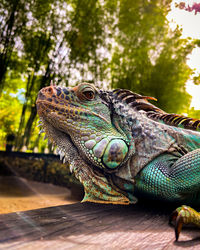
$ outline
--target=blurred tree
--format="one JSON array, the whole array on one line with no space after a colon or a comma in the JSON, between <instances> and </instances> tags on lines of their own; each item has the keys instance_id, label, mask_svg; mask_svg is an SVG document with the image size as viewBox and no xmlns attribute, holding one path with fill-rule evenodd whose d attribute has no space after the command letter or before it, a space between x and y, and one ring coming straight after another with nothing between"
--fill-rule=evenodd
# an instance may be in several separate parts
<instances>
[{"instance_id":1,"label":"blurred tree","mask_svg":"<svg viewBox=\"0 0 200 250\"><path fill-rule=\"evenodd\" d=\"M191 96L186 92L185 83L190 77L192 70L188 66L186 62L187 58L187 55L191 53L192 49L194 48L194 44L186 39L180 39L181 34L179 30L177 29L173 32L173 36L165 39L163 48L152 69L149 81L144 84L144 88L140 90L154 96L158 99L157 105L163 109L169 112L174 113L181 113L188 108L191 100Z\"/></svg>"},{"instance_id":2,"label":"blurred tree","mask_svg":"<svg viewBox=\"0 0 200 250\"><path fill-rule=\"evenodd\" d=\"M185 82L189 79L191 72L186 63L187 57L194 47L194 43L186 39L181 39L181 31L177 28L172 32L169 28L166 15L170 9L170 5L171 1L164 1L158 0L150 1L146 0L142 1L137 0L133 2L129 0L120 1L118 18L118 22L116 26L117 31L116 40L117 43L114 49L114 53L112 58L111 65L112 87L116 87L127 88L139 93L156 97L159 101L157 105L169 112L181 112L185 106L189 106L190 98L185 89Z\"/></svg>"},{"instance_id":3,"label":"blurred tree","mask_svg":"<svg viewBox=\"0 0 200 250\"><path fill-rule=\"evenodd\" d=\"M11 58L12 60L12 54L15 48L17 48L21 46L20 42L19 37L25 26L27 19L27 9L26 7L30 4L30 0L25 1L23 0L0 0L0 97L3 90L5 83L5 78L8 67L10 68L13 64Z\"/></svg>"},{"instance_id":4,"label":"blurred tree","mask_svg":"<svg viewBox=\"0 0 200 250\"><path fill-rule=\"evenodd\" d=\"M69 54L70 68L75 69L79 69L80 74L82 78L88 79L88 78L92 79L94 83L98 84L98 80L102 80L102 74L103 59L100 52L101 48L105 48L105 42L106 32L105 28L106 22L105 10L102 5L100 1L96 0L92 1L88 0L84 1L80 0L72 0L71 3L74 11L71 14L70 29L66 31L65 36L70 50Z\"/></svg>"},{"instance_id":5,"label":"blurred tree","mask_svg":"<svg viewBox=\"0 0 200 250\"><path fill-rule=\"evenodd\" d=\"M20 113L19 111L21 108L23 96L23 88L26 84L13 72L11 73L4 79L6 79L5 84L6 87L3 92L1 97L0 108L1 112L0 113L0 147L1 151L4 147L5 149L6 142L6 138L9 134L13 134L16 135L18 126L20 119ZM18 85L20 89L16 89L16 85Z\"/></svg>"},{"instance_id":6,"label":"blurred tree","mask_svg":"<svg viewBox=\"0 0 200 250\"><path fill-rule=\"evenodd\" d=\"M39 31L37 32L26 32L23 37L25 57L24 59L28 62L27 69L27 76L28 74L27 80L25 96L25 102L24 100L21 116L18 130L18 134L16 142L18 150L24 145L28 146L31 132L31 128L37 112L35 104L37 93L41 87L45 87L41 83L41 78L39 72L41 69L41 67L48 63L48 53L51 47L51 41L49 37L44 33ZM29 108L30 114L28 119L25 125L25 117L27 108ZM23 128L24 130L23 136L22 136ZM48 84L49 85L50 81Z\"/></svg>"}]
</instances>

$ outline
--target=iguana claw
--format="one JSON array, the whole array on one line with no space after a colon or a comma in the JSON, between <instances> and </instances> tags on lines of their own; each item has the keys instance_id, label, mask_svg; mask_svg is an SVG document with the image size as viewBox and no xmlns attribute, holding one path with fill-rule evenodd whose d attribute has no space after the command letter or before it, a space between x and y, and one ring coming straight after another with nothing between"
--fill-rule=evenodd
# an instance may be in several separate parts
<instances>
[{"instance_id":1,"label":"iguana claw","mask_svg":"<svg viewBox=\"0 0 200 250\"><path fill-rule=\"evenodd\" d=\"M188 206L183 205L183 206L177 208L171 215L169 219L169 223L172 223L170 222L175 221L175 234L176 240L177 242L182 228L183 224L187 224L191 223L199 227L200 227L200 213L199 213L190 207Z\"/></svg>"}]
</instances>

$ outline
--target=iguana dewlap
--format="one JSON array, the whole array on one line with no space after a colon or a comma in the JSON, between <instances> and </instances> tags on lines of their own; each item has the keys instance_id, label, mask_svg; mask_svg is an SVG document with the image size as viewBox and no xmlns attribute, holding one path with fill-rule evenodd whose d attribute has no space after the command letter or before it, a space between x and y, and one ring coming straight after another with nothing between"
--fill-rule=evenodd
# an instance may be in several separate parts
<instances>
[{"instance_id":1,"label":"iguana dewlap","mask_svg":"<svg viewBox=\"0 0 200 250\"><path fill-rule=\"evenodd\" d=\"M57 147L62 159L69 162L70 168L83 185L85 190L85 196L83 201L88 201L105 203L124 204L135 203L140 196L146 196L154 199L191 204L200 204L200 133L198 129L200 121L164 112L147 101L154 98L139 95L127 90L118 89L111 91L98 90L93 84L84 83L72 88L62 88L58 86L52 86L44 88L38 93L37 104L38 113L45 131L51 142ZM199 214L187 206L173 213L172 220L177 218L176 235L177 240L183 223L191 223L200 224Z\"/></svg>"}]
</instances>

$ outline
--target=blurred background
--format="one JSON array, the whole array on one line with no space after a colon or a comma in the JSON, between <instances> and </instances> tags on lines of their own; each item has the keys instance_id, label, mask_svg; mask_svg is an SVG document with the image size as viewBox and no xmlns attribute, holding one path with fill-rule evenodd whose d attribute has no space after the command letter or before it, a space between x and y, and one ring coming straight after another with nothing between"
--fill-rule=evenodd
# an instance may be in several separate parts
<instances>
[{"instance_id":1,"label":"blurred background","mask_svg":"<svg viewBox=\"0 0 200 250\"><path fill-rule=\"evenodd\" d=\"M198 85L200 81L200 33L199 29L200 17L200 1L144 0L23 0L0 0L0 151L0 175L6 175L13 174L34 180L64 185L76 182L63 164L58 162L52 166L48 162L52 162L52 158L45 158L47 153L54 157L54 151L40 133L37 126L38 118L35 104L38 91L51 83L64 86L73 86L83 81L91 82L101 88L126 88L141 94L155 97L159 100L156 105L168 112L183 114L196 118L200 118L200 89ZM19 152L29 153L28 157L24 154Z\"/></svg>"}]
</instances>

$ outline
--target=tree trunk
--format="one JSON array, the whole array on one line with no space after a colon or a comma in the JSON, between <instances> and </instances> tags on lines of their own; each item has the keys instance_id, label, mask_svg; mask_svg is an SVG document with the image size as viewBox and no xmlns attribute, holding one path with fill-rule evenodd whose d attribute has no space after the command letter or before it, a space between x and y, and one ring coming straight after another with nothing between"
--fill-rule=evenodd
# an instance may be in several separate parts
<instances>
[{"instance_id":1,"label":"tree trunk","mask_svg":"<svg viewBox=\"0 0 200 250\"><path fill-rule=\"evenodd\" d=\"M30 140L32 130L32 126L35 120L37 113L36 104L35 106L36 100L36 98L35 98L31 108L31 112L25 128L24 134L18 149L20 150L24 144L28 147ZM39 91L42 88L47 86L50 85L51 77L51 72L50 68L51 60L50 60L47 66L46 71L44 75L41 80L39 87Z\"/></svg>"},{"instance_id":2,"label":"tree trunk","mask_svg":"<svg viewBox=\"0 0 200 250\"><path fill-rule=\"evenodd\" d=\"M23 136L25 141L25 145L28 147L30 140L32 128L32 125L34 121L37 114L37 112L36 105L35 105L31 107L31 113L27 122L24 134L24 136Z\"/></svg>"},{"instance_id":3,"label":"tree trunk","mask_svg":"<svg viewBox=\"0 0 200 250\"><path fill-rule=\"evenodd\" d=\"M4 81L7 70L11 56L14 46L14 37L15 37L18 30L17 28L13 32L15 22L17 9L19 2L18 0L16 1L14 1L12 9L12 11L8 20L5 25L4 30L2 30L0 37L1 41L1 45L3 45L3 49L0 55L0 96L2 92L4 87ZM6 33L6 35L3 34Z\"/></svg>"}]
</instances>

